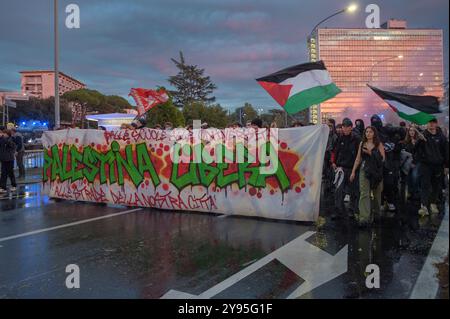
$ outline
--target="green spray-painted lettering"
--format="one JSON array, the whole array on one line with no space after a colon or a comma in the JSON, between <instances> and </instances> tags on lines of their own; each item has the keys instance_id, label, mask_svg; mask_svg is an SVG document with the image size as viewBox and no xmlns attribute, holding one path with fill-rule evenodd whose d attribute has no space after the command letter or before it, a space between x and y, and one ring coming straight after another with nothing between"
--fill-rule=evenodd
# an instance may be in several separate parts
<instances>
[{"instance_id":1,"label":"green spray-painted lettering","mask_svg":"<svg viewBox=\"0 0 450 319\"><path fill-rule=\"evenodd\" d=\"M120 151L120 144L116 141L112 141L110 150L104 153L94 150L91 146L84 147L81 153L75 146L63 145L61 152L57 145L52 146L49 153L48 149L44 149L44 165L43 178L44 182L48 181L48 172L50 169L50 180L55 181L58 177L61 182L69 180L73 182L81 179L86 178L88 182L93 183L97 177L101 185L106 183L124 185L125 181L124 174L127 173L132 183L137 187L144 181L146 172L148 172L153 183L156 187L160 184L160 180L158 176L151 160L145 142L136 146L136 164L134 158L133 144L125 146L125 157Z\"/></svg>"},{"instance_id":2,"label":"green spray-painted lettering","mask_svg":"<svg viewBox=\"0 0 450 319\"><path fill-rule=\"evenodd\" d=\"M223 154L222 162L215 165L203 163L195 163L183 164L188 166L187 172L179 175L179 169L182 164L174 163L172 167L171 182L179 191L188 186L195 186L200 185L209 187L214 181L219 188L223 188L236 182L240 190L248 185L258 188L262 188L266 186L266 179L270 177L275 177L282 191L288 190L290 186L290 181L282 165L277 157L270 159L278 161L275 172L263 173L266 166L262 164L258 165L254 163L253 159L245 147L243 154L244 154L245 163L234 164L235 168L233 172L226 173L230 168L231 163L224 163L224 158L228 158L232 157L229 150L228 152L223 146L221 150L216 148L216 154ZM275 154L273 147L270 143L266 144L267 149Z\"/></svg>"}]
</instances>

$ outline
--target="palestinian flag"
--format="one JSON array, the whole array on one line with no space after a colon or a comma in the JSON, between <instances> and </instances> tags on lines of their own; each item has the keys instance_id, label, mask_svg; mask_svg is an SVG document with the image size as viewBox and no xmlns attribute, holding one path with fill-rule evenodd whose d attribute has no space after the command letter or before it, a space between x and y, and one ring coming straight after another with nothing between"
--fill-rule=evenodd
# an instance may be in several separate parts
<instances>
[{"instance_id":1,"label":"palestinian flag","mask_svg":"<svg viewBox=\"0 0 450 319\"><path fill-rule=\"evenodd\" d=\"M431 114L441 113L439 107L440 103L437 97L431 96L419 96L383 91L377 88L368 85L372 90L390 106L392 110L398 114L401 118L419 125L427 124L429 121L436 118Z\"/></svg>"},{"instance_id":2,"label":"palestinian flag","mask_svg":"<svg viewBox=\"0 0 450 319\"><path fill-rule=\"evenodd\" d=\"M285 110L288 114L294 114L308 108L313 105L318 104L334 97L342 91L333 83L329 74L323 62L318 62L306 63L287 68L256 80Z\"/></svg>"}]
</instances>

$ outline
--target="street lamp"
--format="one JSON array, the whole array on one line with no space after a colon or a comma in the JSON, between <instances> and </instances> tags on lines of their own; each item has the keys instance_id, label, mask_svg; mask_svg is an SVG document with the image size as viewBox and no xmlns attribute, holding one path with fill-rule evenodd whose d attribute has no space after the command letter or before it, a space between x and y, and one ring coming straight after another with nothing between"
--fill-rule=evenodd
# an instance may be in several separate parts
<instances>
[{"instance_id":1,"label":"street lamp","mask_svg":"<svg viewBox=\"0 0 450 319\"><path fill-rule=\"evenodd\" d=\"M316 29L324 22L332 18L333 17L338 15L342 13L351 13L355 12L358 8L359 7L355 4L352 4L347 7L343 9L338 11L322 20L318 23L316 25L311 32L309 37L311 38Z\"/></svg>"},{"instance_id":2,"label":"street lamp","mask_svg":"<svg viewBox=\"0 0 450 319\"><path fill-rule=\"evenodd\" d=\"M405 58L404 57L403 55L398 55L396 56L395 56L384 59L372 64L372 66L370 70L370 81L368 82L372 83L373 81L373 71L376 66L384 62L396 59L402 60L401 59Z\"/></svg>"},{"instance_id":3,"label":"street lamp","mask_svg":"<svg viewBox=\"0 0 450 319\"><path fill-rule=\"evenodd\" d=\"M311 62L316 62L318 57L316 47L316 42L313 38L313 35L321 24L330 19L340 14L345 13L354 13L358 8L357 4L352 4L347 7L343 9L336 12L317 23L312 30L308 37L309 58ZM316 124L318 123L320 115L319 105L314 105L310 107L310 121Z\"/></svg>"}]
</instances>

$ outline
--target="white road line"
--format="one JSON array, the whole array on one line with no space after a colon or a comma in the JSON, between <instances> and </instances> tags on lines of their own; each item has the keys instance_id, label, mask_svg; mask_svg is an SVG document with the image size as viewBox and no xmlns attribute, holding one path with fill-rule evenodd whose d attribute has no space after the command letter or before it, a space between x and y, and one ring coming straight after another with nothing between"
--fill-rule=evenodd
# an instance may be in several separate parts
<instances>
[{"instance_id":1,"label":"white road line","mask_svg":"<svg viewBox=\"0 0 450 319\"><path fill-rule=\"evenodd\" d=\"M11 236L2 238L0 238L0 242L2 242L14 239L33 235L45 232L74 226L99 220L118 216L126 214L137 211L142 210L142 208L137 208L135 209L129 210L117 213L102 216L94 218L79 221L61 225L29 232Z\"/></svg>"},{"instance_id":2,"label":"white road line","mask_svg":"<svg viewBox=\"0 0 450 319\"><path fill-rule=\"evenodd\" d=\"M439 287L439 281L437 277L438 270L435 265L443 262L449 251L449 213L448 206L446 203L446 213L442 221L438 232L422 269L419 275L409 299L435 299L437 295Z\"/></svg>"},{"instance_id":3,"label":"white road line","mask_svg":"<svg viewBox=\"0 0 450 319\"><path fill-rule=\"evenodd\" d=\"M346 245L337 253L333 256L312 244L306 241L310 237L316 232L308 231L301 235L285 245L253 263L252 264L198 295L194 295L174 290L170 290L160 299L174 299L178 298L187 299L208 299L214 297L265 266L271 262L276 260L305 281L298 288L287 297L289 299L297 298L331 280L347 272L348 266L348 245Z\"/></svg>"}]
</instances>

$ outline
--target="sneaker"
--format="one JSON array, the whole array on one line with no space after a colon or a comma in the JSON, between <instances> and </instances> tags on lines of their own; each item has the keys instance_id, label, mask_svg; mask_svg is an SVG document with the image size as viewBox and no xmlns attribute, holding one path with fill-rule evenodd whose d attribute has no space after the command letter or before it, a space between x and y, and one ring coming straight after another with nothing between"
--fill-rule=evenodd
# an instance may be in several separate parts
<instances>
[{"instance_id":1,"label":"sneaker","mask_svg":"<svg viewBox=\"0 0 450 319\"><path fill-rule=\"evenodd\" d=\"M13 192L17 190L17 188L15 187L10 187L10 191Z\"/></svg>"},{"instance_id":2,"label":"sneaker","mask_svg":"<svg viewBox=\"0 0 450 319\"><path fill-rule=\"evenodd\" d=\"M428 216L429 214L427 207L423 206L422 204L421 207L418 212L420 214L418 215L424 216Z\"/></svg>"},{"instance_id":3,"label":"sneaker","mask_svg":"<svg viewBox=\"0 0 450 319\"><path fill-rule=\"evenodd\" d=\"M348 195L345 195L344 200L344 202L350 202L350 195L346 194Z\"/></svg>"},{"instance_id":4,"label":"sneaker","mask_svg":"<svg viewBox=\"0 0 450 319\"><path fill-rule=\"evenodd\" d=\"M3 194L8 192L4 189L0 188L0 194Z\"/></svg>"},{"instance_id":5,"label":"sneaker","mask_svg":"<svg viewBox=\"0 0 450 319\"><path fill-rule=\"evenodd\" d=\"M387 203L388 210L391 211L395 211L396 209L395 205L391 203Z\"/></svg>"},{"instance_id":6,"label":"sneaker","mask_svg":"<svg viewBox=\"0 0 450 319\"><path fill-rule=\"evenodd\" d=\"M436 204L431 204L430 206L430 210L432 214L438 214L439 212L439 210Z\"/></svg>"}]
</instances>

